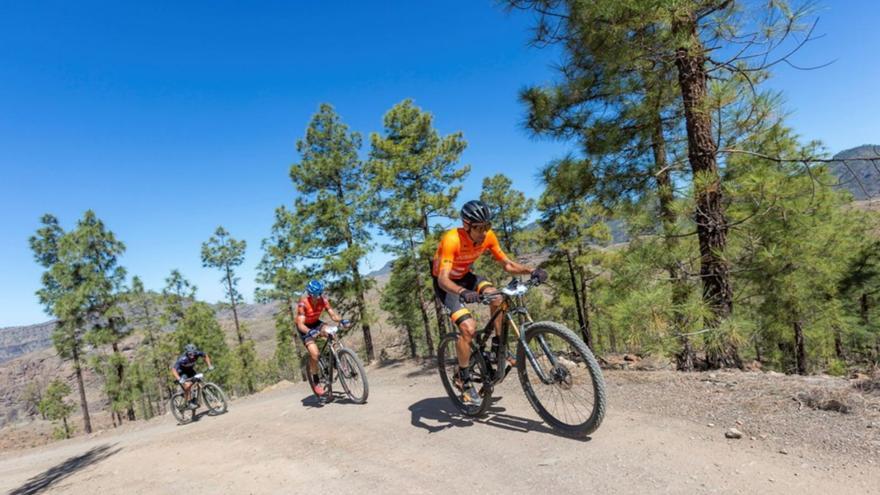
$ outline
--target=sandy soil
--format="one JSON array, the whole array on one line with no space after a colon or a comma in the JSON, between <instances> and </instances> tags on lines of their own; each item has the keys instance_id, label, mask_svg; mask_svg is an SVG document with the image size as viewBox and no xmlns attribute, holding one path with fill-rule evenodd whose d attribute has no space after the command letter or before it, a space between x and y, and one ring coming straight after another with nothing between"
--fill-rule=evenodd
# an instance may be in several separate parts
<instances>
[{"instance_id":1,"label":"sandy soil","mask_svg":"<svg viewBox=\"0 0 880 495\"><path fill-rule=\"evenodd\" d=\"M608 372L609 410L602 427L586 441L560 437L542 423L527 403L514 376L496 388L498 399L489 415L474 422L453 412L435 371L410 363L398 364L368 369L371 387L370 402L361 406L338 401L320 407L303 384L284 384L252 397L231 402L229 413L179 427L170 415L103 433L36 448L0 453L0 491L15 494L57 493L72 494L147 494L186 493L287 494L319 489L324 493L451 493L467 490L476 493L749 493L880 493L880 441L870 411L846 415L834 412L808 410L789 398L770 408L781 413L791 406L792 417L752 419L747 405L739 411L726 402L737 390L755 395L742 374L692 375L654 373ZM824 425L843 436L841 446L826 443ZM741 440L725 440L724 431L734 425L746 434ZM849 427L869 432L847 440ZM853 425L834 426L840 419Z\"/></svg>"}]
</instances>

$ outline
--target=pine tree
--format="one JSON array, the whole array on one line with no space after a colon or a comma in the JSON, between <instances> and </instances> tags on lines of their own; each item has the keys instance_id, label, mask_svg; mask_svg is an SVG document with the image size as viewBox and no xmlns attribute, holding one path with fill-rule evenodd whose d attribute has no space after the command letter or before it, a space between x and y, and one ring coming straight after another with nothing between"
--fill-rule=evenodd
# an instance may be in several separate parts
<instances>
[{"instance_id":1,"label":"pine tree","mask_svg":"<svg viewBox=\"0 0 880 495\"><path fill-rule=\"evenodd\" d=\"M152 293L148 293L145 289L143 283L139 277L133 276L131 288L127 296L128 310L131 315L131 323L143 333L145 349L138 352L139 357L143 355L149 366L142 366L141 371L152 371L152 381L156 391L156 409L160 414L164 414L165 399L171 397L171 390L168 384L166 366L164 366L159 347L159 340L161 332L156 306L157 297Z\"/></svg>"},{"instance_id":2,"label":"pine tree","mask_svg":"<svg viewBox=\"0 0 880 495\"><path fill-rule=\"evenodd\" d=\"M522 236L525 224L535 205L534 200L526 198L523 192L513 189L511 180L503 174L497 174L483 179L480 200L489 205L495 213L493 228L499 235L503 248L517 257L521 252Z\"/></svg>"},{"instance_id":3,"label":"pine tree","mask_svg":"<svg viewBox=\"0 0 880 495\"><path fill-rule=\"evenodd\" d=\"M607 0L588 2L559 2L555 0L509 0L509 6L537 13L536 43L564 45L568 58L561 68L564 75L576 74L583 85L573 87L560 102L571 112L550 112L555 118L545 122L574 132L571 136L586 136L585 143L596 143L588 137L601 134L607 127L591 132L590 117L608 108L612 114L620 108L660 109L642 113L634 122L640 129L652 129L654 134L661 137L665 92L655 90L668 85L649 74L674 73L672 92L680 98L694 201L693 219L700 248L700 275L704 300L712 312L707 325L718 329L732 313L733 303L730 268L725 254L729 226L724 189L720 171L724 164L723 152L728 154L739 138L766 127L764 121L773 121L774 97L754 89L766 76L766 69L786 56L772 63L773 51L791 34L805 27L802 22L808 11L780 1L744 9L741 3L727 0L646 2ZM715 365L742 365L734 342L726 342L712 359ZM653 140L655 158L661 158L661 141ZM655 169L660 183L673 184L660 174L667 168ZM633 96L646 104L633 107L628 103ZM734 55L727 60L715 54L729 52ZM548 100L537 98L532 102L543 103ZM665 70L671 63L675 71Z\"/></svg>"},{"instance_id":4,"label":"pine tree","mask_svg":"<svg viewBox=\"0 0 880 495\"><path fill-rule=\"evenodd\" d=\"M46 270L43 275L43 288L36 293L48 312L56 316L59 322L53 334L53 342L60 356L73 360L79 391L85 431L91 433L91 425L82 377L83 346L87 335L90 341L98 344L109 342L114 343L114 353L118 354L118 339L124 331L124 321L117 306L119 293L126 271L118 265L118 256L126 249L103 224L90 209L70 232L64 232L55 217L47 214L42 219L43 227L29 240L36 259ZM117 359L115 368L117 381L121 382L124 378L123 360Z\"/></svg>"},{"instance_id":5,"label":"pine tree","mask_svg":"<svg viewBox=\"0 0 880 495\"><path fill-rule=\"evenodd\" d=\"M862 246L855 254L840 283L840 292L850 313L857 315L855 325L851 325L849 332L840 331L835 334L835 344L837 359L846 360L845 347L866 362L870 362L876 367L880 362L880 303L880 244L880 240L865 241ZM876 218L867 225L877 225L880 220Z\"/></svg>"},{"instance_id":6,"label":"pine tree","mask_svg":"<svg viewBox=\"0 0 880 495\"><path fill-rule=\"evenodd\" d=\"M754 312L764 333L756 337L771 359L780 348L784 352L776 361L788 370L804 374L821 362L836 358L834 351L834 337L845 323L840 303L840 284L859 249L861 240L865 238L863 217L855 211L845 208L846 194L829 188L816 188L814 181L832 183L827 167L817 167L807 171L802 164L787 163L772 167L754 157L738 156L732 159L725 179L730 185L730 196L738 199L729 210L733 219L739 220L733 241L734 252L741 255L735 261L739 273L736 278L749 291L761 294L761 299L745 303L755 305ZM775 156L799 156L816 152L801 149L790 131L781 125L772 132L742 144L744 148Z\"/></svg>"},{"instance_id":7,"label":"pine tree","mask_svg":"<svg viewBox=\"0 0 880 495\"><path fill-rule=\"evenodd\" d=\"M124 252L125 247L92 211L87 211L77 225L66 237L69 242L71 262L81 264L79 274L87 273L78 291L80 310L84 312L89 329L85 339L94 346L109 345L112 350L109 362L105 361L97 369L110 365L105 370L105 387L117 420L121 423L123 410L130 421L136 419L132 405L125 402L122 392L125 386L125 371L128 361L120 352L119 343L130 331L120 306L126 272L118 263L118 257Z\"/></svg>"},{"instance_id":8,"label":"pine tree","mask_svg":"<svg viewBox=\"0 0 880 495\"><path fill-rule=\"evenodd\" d=\"M236 290L239 279L235 274L234 269L243 263L246 246L246 242L234 239L221 225L215 231L213 236L209 240L202 244L201 254L203 266L219 269L223 273L222 282L232 310L238 345L237 353L240 361L240 372L245 384L247 393L252 394L255 390L252 372L255 365L252 341L245 336L245 331L238 318L238 304L242 302L241 294Z\"/></svg>"},{"instance_id":9,"label":"pine tree","mask_svg":"<svg viewBox=\"0 0 880 495\"><path fill-rule=\"evenodd\" d=\"M418 286L417 279L422 276L417 268L415 259L404 252L394 260L389 280L382 292L380 303L380 307L389 314L389 323L405 331L410 357L415 358L419 355L417 342L421 333L418 329L419 313L418 309L427 298L425 294L417 294L413 289ZM425 324L423 331L430 331Z\"/></svg>"},{"instance_id":10,"label":"pine tree","mask_svg":"<svg viewBox=\"0 0 880 495\"><path fill-rule=\"evenodd\" d=\"M300 335L295 323L295 293L306 285L310 277L308 273L297 268L297 264L302 261L295 251L296 242L303 234L299 229L300 225L285 206L275 209L275 221L272 227L271 236L262 242L263 256L257 268L257 283L264 286L256 290L256 300L263 302L276 301L279 305L279 311L275 314L276 330L276 347L273 359L281 377L288 380L298 380L298 363L302 357L302 349L294 337Z\"/></svg>"},{"instance_id":11,"label":"pine tree","mask_svg":"<svg viewBox=\"0 0 880 495\"><path fill-rule=\"evenodd\" d=\"M173 269L170 274L165 280L166 284L162 291L164 306L162 317L163 324L175 325L183 317L186 306L194 301L197 287L184 277L178 269Z\"/></svg>"},{"instance_id":12,"label":"pine tree","mask_svg":"<svg viewBox=\"0 0 880 495\"><path fill-rule=\"evenodd\" d=\"M61 239L66 235L55 216L47 214L40 218L43 226L28 240L36 261L46 269L41 276L43 287L37 291L37 296L48 314L54 315L58 321L51 337L55 348L61 358L72 360L78 388L85 433L92 433L89 410L82 375L83 336L85 323L80 315L65 311L64 300L75 286L77 279L71 280L70 267L62 266L59 256ZM67 316L67 320L62 319L62 315Z\"/></svg>"},{"instance_id":13,"label":"pine tree","mask_svg":"<svg viewBox=\"0 0 880 495\"><path fill-rule=\"evenodd\" d=\"M590 203L589 198L594 179L583 171L586 165L574 159L563 159L550 164L541 171L541 179L546 187L538 202L546 248L551 250L551 261L564 264L579 324L585 342L590 348L594 348L592 323L590 317L590 307L589 284L594 276L589 269L595 254L589 244L610 242L610 232L604 221L602 209Z\"/></svg>"},{"instance_id":14,"label":"pine tree","mask_svg":"<svg viewBox=\"0 0 880 495\"><path fill-rule=\"evenodd\" d=\"M466 144L460 132L443 137L434 129L432 115L415 106L411 100L404 100L385 113L383 134L371 134L371 152L368 166L374 189L377 193L382 205L379 224L394 242L385 248L398 253L405 253L418 260L423 276L415 277L417 295L422 298L426 291L426 279L431 269L431 259L438 240L432 231L432 219L457 217L454 205L463 181L471 167L458 164ZM440 337L445 333L445 319L442 303L434 296L435 314ZM426 302L419 300L424 326L428 325ZM426 328L427 351L429 355L434 352L431 334Z\"/></svg>"},{"instance_id":15,"label":"pine tree","mask_svg":"<svg viewBox=\"0 0 880 495\"><path fill-rule=\"evenodd\" d=\"M363 163L358 156L361 145L361 135L356 132L350 132L330 104L322 104L307 128L305 137L296 143L301 160L291 166L290 176L300 195L296 202L296 218L301 224L302 237L296 239L298 250L305 258L316 261L320 276L331 281L334 294L343 299L343 307L346 300L353 300L357 313L355 320L361 324L367 361L375 360L371 331L372 318L366 304L365 295L372 282L361 275L359 265L370 249L371 234L369 228L374 220L375 203L369 192Z\"/></svg>"},{"instance_id":16,"label":"pine tree","mask_svg":"<svg viewBox=\"0 0 880 495\"><path fill-rule=\"evenodd\" d=\"M241 366L241 359L234 362L230 359L230 350L225 340L225 334L216 319L212 308L204 302L194 302L185 309L183 317L174 333L175 347L179 355L185 345L192 343L201 351L208 353L215 368L211 375L211 380L223 386L230 384L235 374L234 370L237 366ZM244 381L236 382L247 385Z\"/></svg>"},{"instance_id":17,"label":"pine tree","mask_svg":"<svg viewBox=\"0 0 880 495\"><path fill-rule=\"evenodd\" d=\"M54 422L60 420L62 423L62 429L56 429L55 436L67 439L71 437L71 428L68 424L67 419L74 409L74 405L66 403L64 399L71 391L70 387L64 382L59 379L54 379L48 386L38 407L41 414L47 419Z\"/></svg>"}]
</instances>

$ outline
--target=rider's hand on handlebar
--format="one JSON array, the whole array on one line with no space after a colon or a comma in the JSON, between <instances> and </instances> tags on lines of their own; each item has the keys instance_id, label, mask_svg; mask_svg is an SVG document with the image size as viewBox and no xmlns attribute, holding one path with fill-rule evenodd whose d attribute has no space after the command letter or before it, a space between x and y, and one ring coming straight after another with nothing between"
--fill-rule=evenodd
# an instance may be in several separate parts
<instances>
[{"instance_id":1,"label":"rider's hand on handlebar","mask_svg":"<svg viewBox=\"0 0 880 495\"><path fill-rule=\"evenodd\" d=\"M179 384L183 385L186 381L186 378L184 377L180 377L178 381L179 383Z\"/></svg>"},{"instance_id":2,"label":"rider's hand on handlebar","mask_svg":"<svg viewBox=\"0 0 880 495\"><path fill-rule=\"evenodd\" d=\"M475 303L479 302L480 298L478 293L474 291L468 290L463 290L459 296L461 301L467 303Z\"/></svg>"},{"instance_id":3,"label":"rider's hand on handlebar","mask_svg":"<svg viewBox=\"0 0 880 495\"><path fill-rule=\"evenodd\" d=\"M538 283L543 283L547 281L548 275L546 271L539 268L534 270L531 274L531 281Z\"/></svg>"},{"instance_id":4,"label":"rider's hand on handlebar","mask_svg":"<svg viewBox=\"0 0 880 495\"><path fill-rule=\"evenodd\" d=\"M351 321L347 319L343 319L339 322L342 327L346 328L350 326L351 325Z\"/></svg>"}]
</instances>

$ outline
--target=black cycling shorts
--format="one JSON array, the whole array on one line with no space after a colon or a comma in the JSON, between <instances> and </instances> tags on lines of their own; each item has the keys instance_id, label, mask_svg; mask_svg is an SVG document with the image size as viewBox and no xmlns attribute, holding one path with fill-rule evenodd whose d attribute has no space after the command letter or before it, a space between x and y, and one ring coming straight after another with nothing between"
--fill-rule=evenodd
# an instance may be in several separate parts
<instances>
[{"instance_id":1,"label":"black cycling shorts","mask_svg":"<svg viewBox=\"0 0 880 495\"><path fill-rule=\"evenodd\" d=\"M304 334L298 331L298 333L303 343L306 344L310 341L314 340L320 332L321 328L324 324L320 319L314 323L310 324L306 323L305 325L310 331Z\"/></svg>"},{"instance_id":2,"label":"black cycling shorts","mask_svg":"<svg viewBox=\"0 0 880 495\"><path fill-rule=\"evenodd\" d=\"M456 325L472 317L470 311L461 303L459 294L449 293L440 287L437 277L433 277L433 285L436 297L440 299L449 310L451 319ZM471 290L480 293L486 288L494 285L482 277L477 275L470 271L466 275L459 279L451 279L453 282L467 290Z\"/></svg>"},{"instance_id":3,"label":"black cycling shorts","mask_svg":"<svg viewBox=\"0 0 880 495\"><path fill-rule=\"evenodd\" d=\"M197 373L196 372L194 368L189 370L185 369L177 369L177 371L180 377L184 379L189 379L194 378Z\"/></svg>"}]
</instances>

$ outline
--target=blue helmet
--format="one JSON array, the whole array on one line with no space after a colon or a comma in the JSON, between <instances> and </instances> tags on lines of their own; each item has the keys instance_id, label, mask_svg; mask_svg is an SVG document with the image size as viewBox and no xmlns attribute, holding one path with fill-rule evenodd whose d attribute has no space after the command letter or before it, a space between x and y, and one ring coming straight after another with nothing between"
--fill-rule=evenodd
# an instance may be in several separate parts
<instances>
[{"instance_id":1,"label":"blue helmet","mask_svg":"<svg viewBox=\"0 0 880 495\"><path fill-rule=\"evenodd\" d=\"M317 280L312 280L307 284L306 290L309 295L317 297L323 294L324 289L324 285L321 281Z\"/></svg>"}]
</instances>

